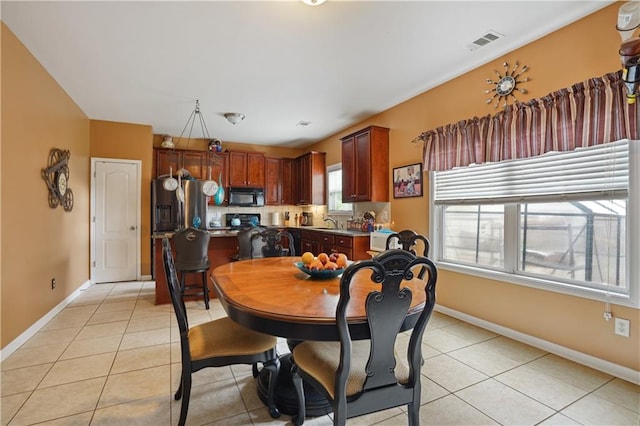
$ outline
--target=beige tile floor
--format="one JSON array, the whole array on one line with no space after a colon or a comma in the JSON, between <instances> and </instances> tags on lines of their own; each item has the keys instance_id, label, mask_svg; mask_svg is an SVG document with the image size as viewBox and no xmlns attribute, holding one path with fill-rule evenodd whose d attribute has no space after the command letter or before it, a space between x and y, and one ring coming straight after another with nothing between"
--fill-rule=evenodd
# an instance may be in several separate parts
<instances>
[{"instance_id":1,"label":"beige tile floor","mask_svg":"<svg viewBox=\"0 0 640 426\"><path fill-rule=\"evenodd\" d=\"M176 425L180 404L171 398L179 382L180 365L179 339L172 309L169 305L154 306L154 282L92 285L1 364L1 425ZM421 425L640 425L640 387L436 312L432 317L425 335ZM247 365L205 370L195 373L187 425L244 425L257 424L282 425L291 424L291 417L284 415L274 421L256 395L255 384ZM407 425L404 410L397 408L349 420L347 425ZM200 301L188 304L190 322L194 324L225 315L218 302L214 300L208 312ZM330 415L306 420L310 426L331 424ZM281 351L286 351L286 344L281 342Z\"/></svg>"}]
</instances>

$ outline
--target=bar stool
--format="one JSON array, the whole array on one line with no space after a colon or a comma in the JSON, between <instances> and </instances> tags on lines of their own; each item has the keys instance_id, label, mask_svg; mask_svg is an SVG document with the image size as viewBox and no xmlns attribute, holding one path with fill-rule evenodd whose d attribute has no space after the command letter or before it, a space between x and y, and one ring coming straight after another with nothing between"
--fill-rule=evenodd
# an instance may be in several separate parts
<instances>
[{"instance_id":1,"label":"bar stool","mask_svg":"<svg viewBox=\"0 0 640 426\"><path fill-rule=\"evenodd\" d=\"M232 262L233 261L248 259L252 258L252 251L256 251L257 249L252 247L252 244L256 243L251 238L253 234L260 233L268 228L259 226L257 227L253 227L240 230L237 235L238 241L238 253L231 258ZM260 241L258 247L261 247L265 244Z\"/></svg>"},{"instance_id":2,"label":"bar stool","mask_svg":"<svg viewBox=\"0 0 640 426\"><path fill-rule=\"evenodd\" d=\"M209 292L207 276L207 272L210 267L210 262L208 256L208 250L210 235L208 232L198 229L189 227L177 232L172 239L176 255L175 266L180 275L180 291L184 297L204 296L205 308L209 310ZM186 275L189 273L200 273L202 278L202 283L186 284Z\"/></svg>"}]
</instances>

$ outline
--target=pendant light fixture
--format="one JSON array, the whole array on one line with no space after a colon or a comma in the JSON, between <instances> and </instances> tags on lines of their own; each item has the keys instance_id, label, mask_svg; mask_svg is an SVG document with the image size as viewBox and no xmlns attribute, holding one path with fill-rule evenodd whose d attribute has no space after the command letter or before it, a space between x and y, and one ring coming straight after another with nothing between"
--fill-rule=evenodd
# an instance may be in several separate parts
<instances>
[{"instance_id":1,"label":"pendant light fixture","mask_svg":"<svg viewBox=\"0 0 640 426\"><path fill-rule=\"evenodd\" d=\"M188 127L189 131L187 138L187 146L188 148L191 138L192 130L197 118L200 124L202 133L202 137L210 141L211 139L205 122L199 106L199 100L196 100L196 103L194 111L192 111L180 135L178 140L181 141Z\"/></svg>"}]
</instances>

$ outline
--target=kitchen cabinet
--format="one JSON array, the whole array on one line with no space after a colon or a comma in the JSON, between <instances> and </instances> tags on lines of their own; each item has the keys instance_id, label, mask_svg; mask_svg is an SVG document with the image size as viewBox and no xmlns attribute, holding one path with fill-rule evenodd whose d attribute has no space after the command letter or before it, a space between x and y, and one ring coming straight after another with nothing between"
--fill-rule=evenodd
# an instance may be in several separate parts
<instances>
[{"instance_id":1,"label":"kitchen cabinet","mask_svg":"<svg viewBox=\"0 0 640 426\"><path fill-rule=\"evenodd\" d=\"M224 190L224 199L221 205L226 206L229 202L229 152L220 152L217 154L220 159L222 165L221 170L216 174L214 174L210 177L221 185ZM214 205L214 197L209 197L209 204Z\"/></svg>"},{"instance_id":2,"label":"kitchen cabinet","mask_svg":"<svg viewBox=\"0 0 640 426\"><path fill-rule=\"evenodd\" d=\"M334 233L324 230L322 231L302 229L301 234L301 254L307 251L311 252L316 256L323 252L329 254L332 252L344 253L349 260L360 260L369 259L370 255L366 252L369 250L369 234L353 235L349 235L338 232Z\"/></svg>"},{"instance_id":3,"label":"kitchen cabinet","mask_svg":"<svg viewBox=\"0 0 640 426\"><path fill-rule=\"evenodd\" d=\"M265 184L265 157L263 153L235 151L229 151L229 187L245 187L264 188Z\"/></svg>"},{"instance_id":4,"label":"kitchen cabinet","mask_svg":"<svg viewBox=\"0 0 640 426\"><path fill-rule=\"evenodd\" d=\"M219 173L222 169L222 160L218 154L205 151L182 150L172 149L154 149L155 167L155 177L168 175L171 171L175 177L178 170L183 168L189 171L190 175L195 178L201 180L208 179L209 167L211 167L212 173L212 179L216 180L216 171Z\"/></svg>"},{"instance_id":5,"label":"kitchen cabinet","mask_svg":"<svg viewBox=\"0 0 640 426\"><path fill-rule=\"evenodd\" d=\"M318 205L322 205L326 204L325 188L326 174L326 153L312 151L295 159L293 176L294 176L293 184L295 200L295 204L300 205L307 205L311 204Z\"/></svg>"},{"instance_id":6,"label":"kitchen cabinet","mask_svg":"<svg viewBox=\"0 0 640 426\"><path fill-rule=\"evenodd\" d=\"M277 205L281 204L282 184L281 175L282 177L282 159L273 157L265 157L265 185L264 189L265 193L265 205Z\"/></svg>"},{"instance_id":7,"label":"kitchen cabinet","mask_svg":"<svg viewBox=\"0 0 640 426\"><path fill-rule=\"evenodd\" d=\"M377 126L370 126L366 128L342 138L342 202L359 202L363 201L378 202L389 202L389 129Z\"/></svg>"},{"instance_id":8,"label":"kitchen cabinet","mask_svg":"<svg viewBox=\"0 0 640 426\"><path fill-rule=\"evenodd\" d=\"M293 178L293 164L294 160L290 158L281 158L281 197L280 204L285 205L291 205L295 204L294 192L294 188L295 182Z\"/></svg>"},{"instance_id":9,"label":"kitchen cabinet","mask_svg":"<svg viewBox=\"0 0 640 426\"><path fill-rule=\"evenodd\" d=\"M219 160L218 159L219 166L212 167L212 171L211 178L224 188L224 197L223 201L221 205L228 205L228 178L229 160L229 156L228 152L221 152L216 154L211 154L217 156ZM208 205L215 205L214 196L208 198Z\"/></svg>"}]
</instances>

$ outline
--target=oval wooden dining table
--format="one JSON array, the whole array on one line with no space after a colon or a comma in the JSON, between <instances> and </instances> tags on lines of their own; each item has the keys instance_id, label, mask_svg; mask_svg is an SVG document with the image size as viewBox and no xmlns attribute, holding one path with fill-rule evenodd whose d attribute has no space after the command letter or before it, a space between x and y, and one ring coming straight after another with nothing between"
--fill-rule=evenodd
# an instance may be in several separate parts
<instances>
[{"instance_id":1,"label":"oval wooden dining table","mask_svg":"<svg viewBox=\"0 0 640 426\"><path fill-rule=\"evenodd\" d=\"M294 262L300 261L300 257L269 257L271 258L250 259L224 264L214 269L210 277L221 304L230 318L247 328L267 334L287 338L291 348L298 340L338 341L335 313L339 297L340 277L325 279L314 279L295 267ZM355 276L351 286L352 301L348 311L348 322L352 339L369 339L370 335L363 304L355 301L364 299L369 292L377 288L371 281L369 272L362 272ZM293 415L297 413L297 399L291 382L289 354L281 357L280 375L276 391L276 404L282 413ZM417 280L404 282L412 291L413 296L409 310L401 330L412 329L425 303L424 281ZM332 411L326 400L305 385L305 395L308 416L319 416ZM266 403L267 382L265 376L258 379L258 396Z\"/></svg>"}]
</instances>

